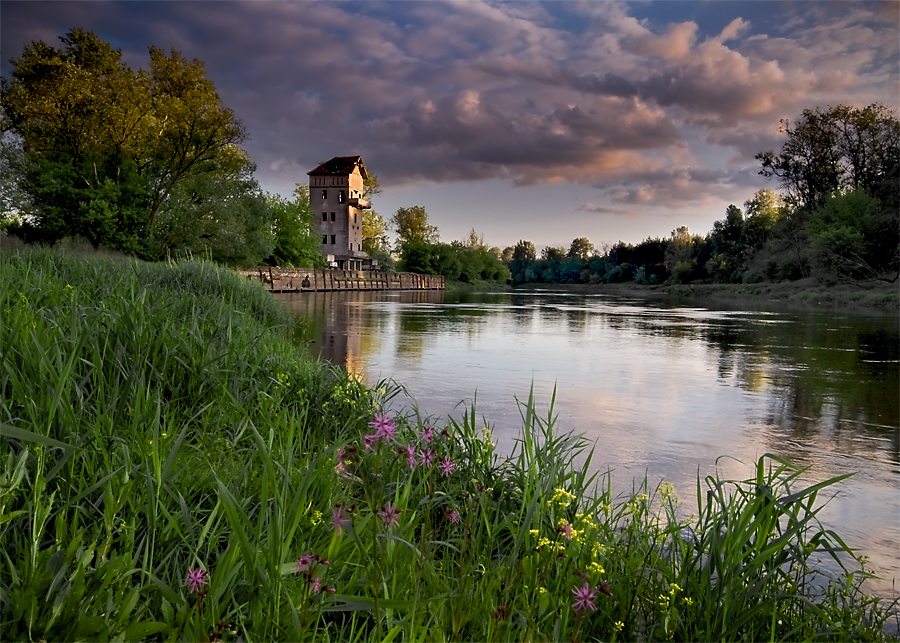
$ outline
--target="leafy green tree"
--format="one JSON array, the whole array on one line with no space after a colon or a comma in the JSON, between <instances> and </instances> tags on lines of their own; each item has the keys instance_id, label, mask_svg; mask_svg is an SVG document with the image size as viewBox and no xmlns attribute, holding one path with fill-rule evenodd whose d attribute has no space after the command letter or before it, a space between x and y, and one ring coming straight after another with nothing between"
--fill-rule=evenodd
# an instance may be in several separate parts
<instances>
[{"instance_id":1,"label":"leafy green tree","mask_svg":"<svg viewBox=\"0 0 900 643\"><path fill-rule=\"evenodd\" d=\"M698 278L707 277L706 267L702 265L709 259L703 257L703 253L707 246L704 238L698 235L691 235L686 226L682 226L672 231L667 243L665 264L668 271L676 281L685 282ZM731 207L736 209L740 213L739 208Z\"/></svg>"},{"instance_id":2,"label":"leafy green tree","mask_svg":"<svg viewBox=\"0 0 900 643\"><path fill-rule=\"evenodd\" d=\"M892 282L897 280L900 273L900 226L897 214L885 211L878 200L861 188L843 193L837 192L831 195L821 207L811 213L806 229L812 262L819 275L824 277L853 280L860 279L882 278Z\"/></svg>"},{"instance_id":3,"label":"leafy green tree","mask_svg":"<svg viewBox=\"0 0 900 643\"><path fill-rule=\"evenodd\" d=\"M708 239L712 249L712 256L707 264L707 269L717 281L731 283L740 283L742 279L745 258L746 242L744 235L745 222L742 210L732 203L726 209L725 219L716 221Z\"/></svg>"},{"instance_id":4,"label":"leafy green tree","mask_svg":"<svg viewBox=\"0 0 900 643\"><path fill-rule=\"evenodd\" d=\"M534 269L534 265L536 261L536 249L533 242L525 240L519 240L515 246L510 249L510 259L507 264L510 271L513 282L518 283L524 283L534 281L535 276ZM507 255L506 250L503 255Z\"/></svg>"},{"instance_id":5,"label":"leafy green tree","mask_svg":"<svg viewBox=\"0 0 900 643\"><path fill-rule=\"evenodd\" d=\"M483 235L479 235L473 227L469 233L468 237L466 241L467 245L472 248L480 248L485 247L485 244Z\"/></svg>"},{"instance_id":6,"label":"leafy green tree","mask_svg":"<svg viewBox=\"0 0 900 643\"><path fill-rule=\"evenodd\" d=\"M362 242L363 250L371 255L374 251L385 249L389 249L390 244L387 235L387 224L383 218L375 211L371 209L363 210L362 231Z\"/></svg>"},{"instance_id":7,"label":"leafy green tree","mask_svg":"<svg viewBox=\"0 0 900 643\"><path fill-rule=\"evenodd\" d=\"M786 199L793 208L811 210L823 205L830 194L837 190L864 188L871 193L878 188L900 160L900 125L893 111L880 104L873 104L861 109L840 105L827 109L805 109L793 127L787 119L782 119L780 131L788 137L778 155L773 151L762 152L756 155L762 166L760 174L768 178L777 178L786 194Z\"/></svg>"},{"instance_id":8,"label":"leafy green tree","mask_svg":"<svg viewBox=\"0 0 900 643\"><path fill-rule=\"evenodd\" d=\"M587 237L580 237L573 240L570 246L568 253L568 258L577 258L587 262L596 249Z\"/></svg>"},{"instance_id":9,"label":"leafy green tree","mask_svg":"<svg viewBox=\"0 0 900 643\"><path fill-rule=\"evenodd\" d=\"M770 189L760 189L748 200L744 204L745 213L744 228L744 236L747 246L754 251L761 249L772 233L776 225L785 212L786 205L783 199Z\"/></svg>"},{"instance_id":10,"label":"leafy green tree","mask_svg":"<svg viewBox=\"0 0 900 643\"><path fill-rule=\"evenodd\" d=\"M150 48L150 70L133 72L121 59L121 52L91 33L75 28L61 38L63 46L60 50L41 42L32 42L12 64L11 81L4 85L0 100L11 131L20 137L26 161L20 180L34 207L29 223L41 240L52 242L67 236L82 235L94 244L150 257L161 248L173 247L169 239L155 240L165 210L183 209L183 203L169 204L170 200L182 201L201 187L225 194L239 185L248 186L248 199L254 198L252 182L246 182L246 155L238 147L246 133L230 109L224 107L200 60L187 61L174 49L167 55L157 48ZM228 182L228 186L213 187L210 178Z\"/></svg>"},{"instance_id":11,"label":"leafy green tree","mask_svg":"<svg viewBox=\"0 0 900 643\"><path fill-rule=\"evenodd\" d=\"M255 165L244 155L244 165L241 171L222 174L210 173L198 175L179 183L173 190L159 214L156 234L149 244L153 259L169 255L204 254L219 262L234 265L257 265L271 254L275 245L274 214L253 176Z\"/></svg>"},{"instance_id":12,"label":"leafy green tree","mask_svg":"<svg viewBox=\"0 0 900 643\"><path fill-rule=\"evenodd\" d=\"M393 271L396 265L396 261L392 253L390 244L387 234L388 224L376 211L368 209L363 211L362 232L362 248L368 254L370 258L377 261L380 270Z\"/></svg>"},{"instance_id":13,"label":"leafy green tree","mask_svg":"<svg viewBox=\"0 0 900 643\"><path fill-rule=\"evenodd\" d=\"M424 207L416 205L407 208L403 207L399 208L391 219L391 224L398 236L398 245L401 249L404 244L415 243L433 244L439 242L439 233L438 228L428 223L428 216Z\"/></svg>"},{"instance_id":14,"label":"leafy green tree","mask_svg":"<svg viewBox=\"0 0 900 643\"><path fill-rule=\"evenodd\" d=\"M309 187L304 184L297 184L293 194L293 200L289 200L279 195L266 194L266 204L272 214L274 235L274 247L270 256L264 261L269 264L290 267L325 267L327 263L321 253L318 235L313 233L312 216L309 206Z\"/></svg>"}]
</instances>

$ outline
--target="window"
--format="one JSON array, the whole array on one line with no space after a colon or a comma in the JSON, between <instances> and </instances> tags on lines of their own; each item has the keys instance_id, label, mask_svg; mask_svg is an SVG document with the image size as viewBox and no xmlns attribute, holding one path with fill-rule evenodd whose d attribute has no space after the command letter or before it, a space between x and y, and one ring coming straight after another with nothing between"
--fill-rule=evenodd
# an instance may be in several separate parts
<instances>
[{"instance_id":1,"label":"window","mask_svg":"<svg viewBox=\"0 0 900 643\"><path fill-rule=\"evenodd\" d=\"M322 190L322 199L323 201L327 200L327 190Z\"/></svg>"},{"instance_id":2,"label":"window","mask_svg":"<svg viewBox=\"0 0 900 643\"><path fill-rule=\"evenodd\" d=\"M327 235L322 235L322 245L327 244Z\"/></svg>"},{"instance_id":3,"label":"window","mask_svg":"<svg viewBox=\"0 0 900 643\"><path fill-rule=\"evenodd\" d=\"M335 235L331 235L331 243L333 246L336 242L336 238Z\"/></svg>"},{"instance_id":4,"label":"window","mask_svg":"<svg viewBox=\"0 0 900 643\"><path fill-rule=\"evenodd\" d=\"M346 199L346 194L345 190L340 190L338 194L338 203L342 204L345 203Z\"/></svg>"},{"instance_id":5,"label":"window","mask_svg":"<svg viewBox=\"0 0 900 643\"><path fill-rule=\"evenodd\" d=\"M354 223L357 223L357 214L358 213L354 212Z\"/></svg>"},{"instance_id":6,"label":"window","mask_svg":"<svg viewBox=\"0 0 900 643\"><path fill-rule=\"evenodd\" d=\"M335 212L331 212L331 222L335 222Z\"/></svg>"},{"instance_id":7,"label":"window","mask_svg":"<svg viewBox=\"0 0 900 643\"><path fill-rule=\"evenodd\" d=\"M325 222L327 221L327 212L323 212L322 215L322 221Z\"/></svg>"}]
</instances>

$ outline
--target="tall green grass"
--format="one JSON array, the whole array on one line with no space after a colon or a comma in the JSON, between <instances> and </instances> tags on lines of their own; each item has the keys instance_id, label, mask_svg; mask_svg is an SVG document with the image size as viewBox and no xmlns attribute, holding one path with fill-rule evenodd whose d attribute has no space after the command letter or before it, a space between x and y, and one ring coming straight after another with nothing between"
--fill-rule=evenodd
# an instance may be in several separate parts
<instances>
[{"instance_id":1,"label":"tall green grass","mask_svg":"<svg viewBox=\"0 0 900 643\"><path fill-rule=\"evenodd\" d=\"M838 536L818 524L819 494L840 479L804 488L798 471L777 456L764 456L746 480L698 479L699 517L685 521L672 488L639 483L628 497L612 497L610 476L592 477L588 447L580 437L555 431L553 409L539 417L532 398L522 403L522 434L512 454L498 455L476 407L443 422L413 414L388 418L379 411L398 388L385 384L369 389L339 370L310 360L290 339L294 323L265 290L205 262L152 265L119 259L22 251L0 254L0 543L0 640L425 640L881 640L892 609L859 589L868 572ZM814 562L832 556L847 572L831 578Z\"/></svg>"}]
</instances>

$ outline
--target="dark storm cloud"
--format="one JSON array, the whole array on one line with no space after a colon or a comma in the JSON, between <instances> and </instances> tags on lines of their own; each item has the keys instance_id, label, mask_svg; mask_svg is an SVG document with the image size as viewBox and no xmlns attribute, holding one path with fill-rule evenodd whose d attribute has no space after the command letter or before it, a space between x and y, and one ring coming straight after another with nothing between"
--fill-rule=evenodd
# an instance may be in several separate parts
<instances>
[{"instance_id":1,"label":"dark storm cloud","mask_svg":"<svg viewBox=\"0 0 900 643\"><path fill-rule=\"evenodd\" d=\"M56 46L58 36L75 26L85 27L120 48L132 67L146 66L151 44L203 60L224 101L244 122L251 138L246 145L264 182L285 184L305 180L305 172L332 155L362 154L386 186L424 179L437 182L503 179L518 184L571 182L597 187L598 199L644 207L677 207L695 200L746 189L755 171L754 153L779 146L778 118L795 118L803 108L826 104L883 102L898 107L898 16L892 5L805 3L782 5L734 2L731 21L715 29L687 19L656 22L636 18L627 3L388 2L384 3L251 2L15 2L3 0L3 57L18 55L28 41L40 39Z\"/></svg>"}]
</instances>

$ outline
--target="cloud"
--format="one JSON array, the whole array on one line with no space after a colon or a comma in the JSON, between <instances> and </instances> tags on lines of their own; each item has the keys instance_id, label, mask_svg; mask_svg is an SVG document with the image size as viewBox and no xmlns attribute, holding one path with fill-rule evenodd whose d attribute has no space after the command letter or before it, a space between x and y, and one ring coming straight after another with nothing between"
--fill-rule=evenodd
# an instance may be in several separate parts
<instances>
[{"instance_id":1,"label":"cloud","mask_svg":"<svg viewBox=\"0 0 900 643\"><path fill-rule=\"evenodd\" d=\"M93 30L119 48L132 66L146 66L150 44L202 59L224 102L243 120L251 137L247 144L263 183L292 185L320 161L335 155L362 154L386 187L424 181L433 183L501 179L513 185L570 183L595 189L589 210L640 212L685 207L762 186L753 155L780 146L778 119L795 117L805 108L845 102L862 105L877 101L898 107L900 45L897 3L716 3L716 20L705 19L702 5L674 3L635 5L622 2L593 3L415 2L396 3L266 2L23 2L4 1L2 31L6 57L18 54L31 38L57 44L57 36L77 25Z\"/></svg>"},{"instance_id":2,"label":"cloud","mask_svg":"<svg viewBox=\"0 0 900 643\"><path fill-rule=\"evenodd\" d=\"M621 40L621 44L626 51L643 56L659 56L670 61L676 61L684 58L692 49L697 35L697 24L692 22L680 23L669 25L662 35L657 35L646 29L634 21L634 28L624 35Z\"/></svg>"}]
</instances>

